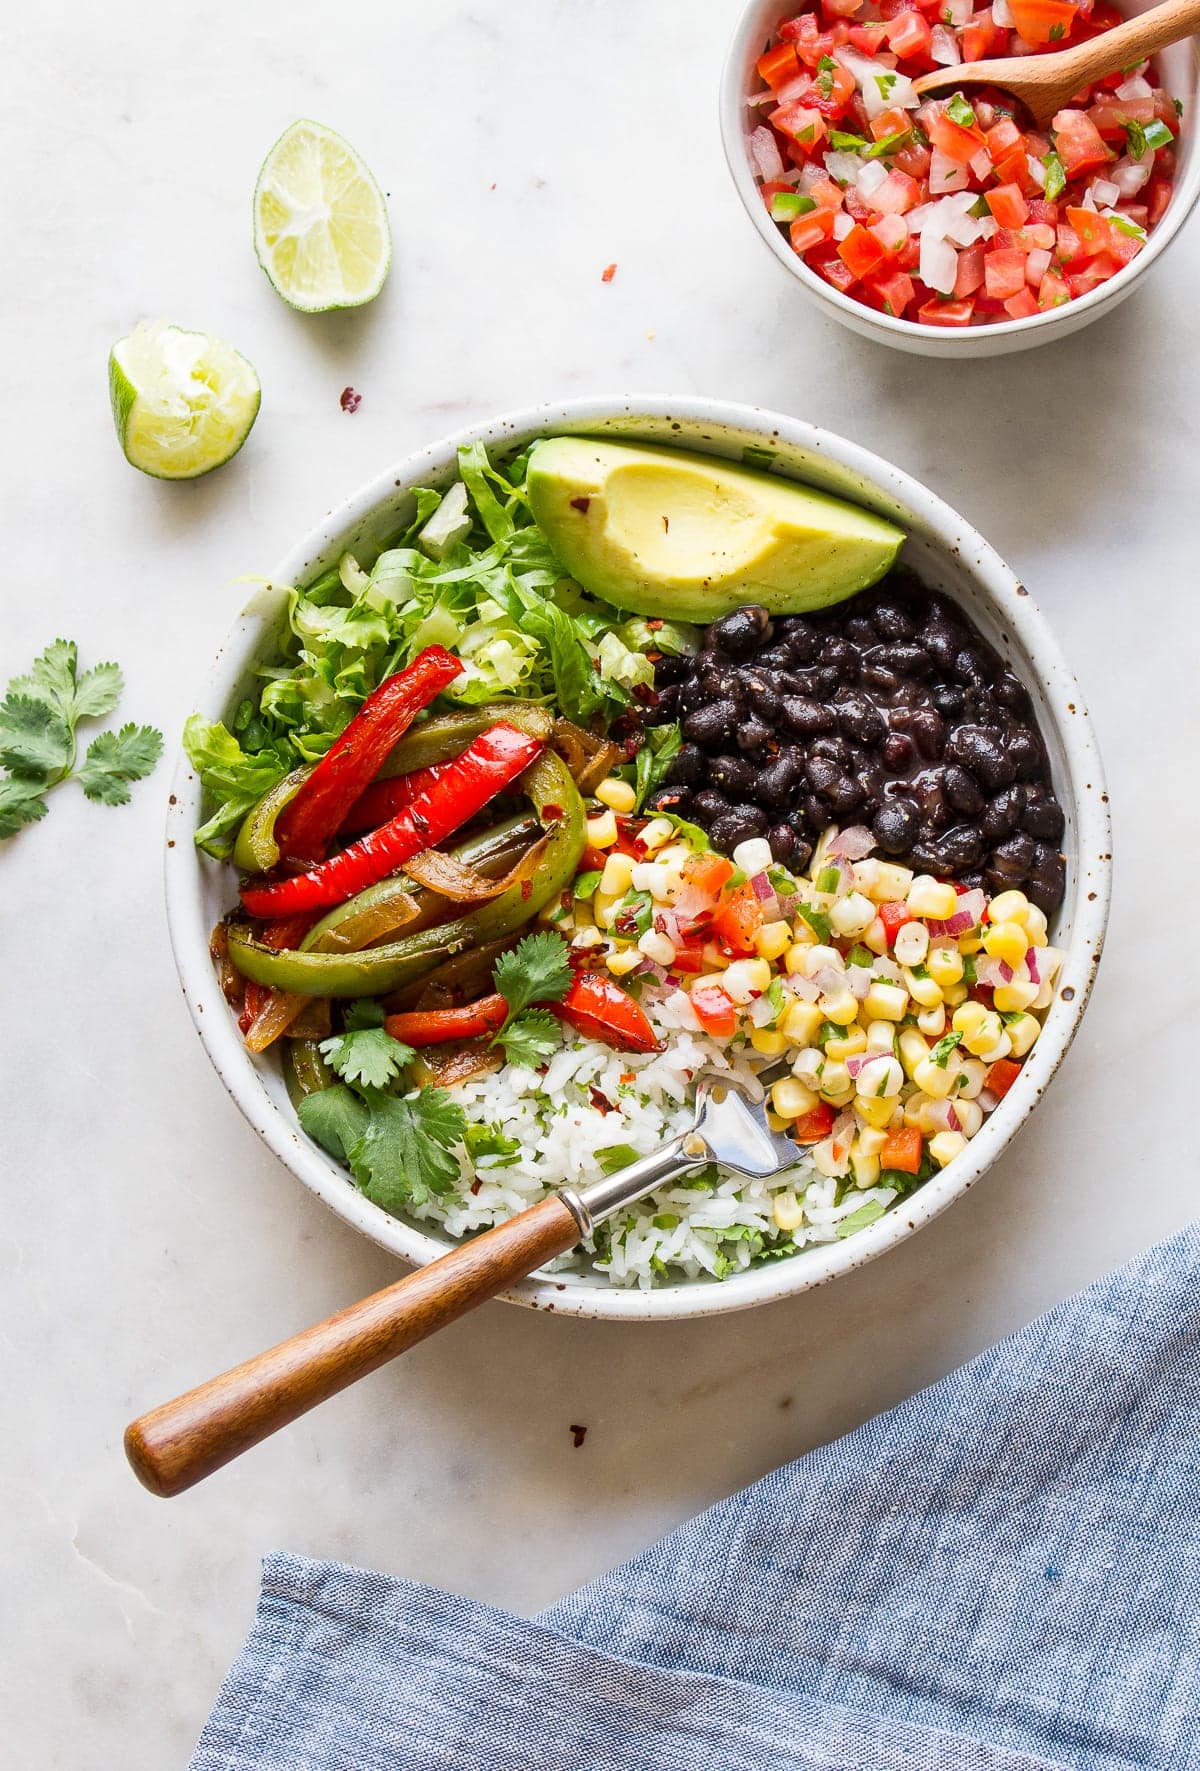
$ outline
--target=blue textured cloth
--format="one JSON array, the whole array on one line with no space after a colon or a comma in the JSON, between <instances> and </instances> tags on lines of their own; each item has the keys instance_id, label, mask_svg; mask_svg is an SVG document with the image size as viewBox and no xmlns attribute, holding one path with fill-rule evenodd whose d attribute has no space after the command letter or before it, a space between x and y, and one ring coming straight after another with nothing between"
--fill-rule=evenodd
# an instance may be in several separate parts
<instances>
[{"instance_id":1,"label":"blue textured cloth","mask_svg":"<svg viewBox=\"0 0 1200 1771\"><path fill-rule=\"evenodd\" d=\"M198 1744L192 1771L568 1771L891 1771L1018 1771L1200 1766L1200 1232L1192 1230L1153 1250L906 1403L710 1509L647 1552L530 1621L386 1576L278 1555L267 1560L257 1619Z\"/></svg>"}]
</instances>

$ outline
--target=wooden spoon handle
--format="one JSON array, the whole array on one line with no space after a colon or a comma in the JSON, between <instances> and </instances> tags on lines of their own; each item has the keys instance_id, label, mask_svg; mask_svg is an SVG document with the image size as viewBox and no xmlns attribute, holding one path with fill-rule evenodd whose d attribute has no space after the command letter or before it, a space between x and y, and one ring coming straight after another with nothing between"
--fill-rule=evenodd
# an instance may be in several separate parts
<instances>
[{"instance_id":1,"label":"wooden spoon handle","mask_svg":"<svg viewBox=\"0 0 1200 1771\"><path fill-rule=\"evenodd\" d=\"M1064 64L1069 56L1080 87L1103 75L1149 57L1161 49L1200 31L1200 0L1165 0L1161 4L1144 13L1127 19L1096 37L1061 54Z\"/></svg>"},{"instance_id":2,"label":"wooden spoon handle","mask_svg":"<svg viewBox=\"0 0 1200 1771\"><path fill-rule=\"evenodd\" d=\"M581 1234L576 1219L556 1194L382 1290L140 1417L125 1430L125 1450L131 1466L146 1488L163 1497L178 1494L333 1395L495 1295L575 1244Z\"/></svg>"}]
</instances>

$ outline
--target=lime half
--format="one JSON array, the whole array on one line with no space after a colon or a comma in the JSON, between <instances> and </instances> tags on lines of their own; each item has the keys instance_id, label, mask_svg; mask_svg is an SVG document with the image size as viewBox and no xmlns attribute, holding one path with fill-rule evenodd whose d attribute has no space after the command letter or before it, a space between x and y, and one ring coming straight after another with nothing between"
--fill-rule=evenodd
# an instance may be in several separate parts
<instances>
[{"instance_id":1,"label":"lime half","mask_svg":"<svg viewBox=\"0 0 1200 1771\"><path fill-rule=\"evenodd\" d=\"M277 292L293 307L305 312L320 312L363 305L379 294L391 262L391 238L384 198L371 172L349 144L333 131L311 120L298 120L279 138L263 162L254 196L254 239L258 261Z\"/></svg>"},{"instance_id":2,"label":"lime half","mask_svg":"<svg viewBox=\"0 0 1200 1771\"><path fill-rule=\"evenodd\" d=\"M229 460L241 447L257 416L262 394L257 374L245 357L217 337L161 323L143 323L112 347L109 359L110 398L118 439L126 460L144 473L164 479L189 479L204 475Z\"/></svg>"}]
</instances>

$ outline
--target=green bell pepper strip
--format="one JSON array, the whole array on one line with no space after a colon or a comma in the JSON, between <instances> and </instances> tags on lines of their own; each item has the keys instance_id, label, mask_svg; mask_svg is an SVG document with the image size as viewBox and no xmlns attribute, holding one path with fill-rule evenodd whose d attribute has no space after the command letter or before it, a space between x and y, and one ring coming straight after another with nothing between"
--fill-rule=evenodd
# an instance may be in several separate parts
<instances>
[{"instance_id":1,"label":"green bell pepper strip","mask_svg":"<svg viewBox=\"0 0 1200 1771\"><path fill-rule=\"evenodd\" d=\"M510 724L528 736L543 742L548 741L554 729L554 717L544 708L535 703L522 701L501 701L429 717L410 729L392 750L378 772L377 779L387 778L448 761L460 754L467 744L499 722Z\"/></svg>"},{"instance_id":2,"label":"green bell pepper strip","mask_svg":"<svg viewBox=\"0 0 1200 1771\"><path fill-rule=\"evenodd\" d=\"M292 1104L297 1107L300 1100L329 1086L335 1081L334 1074L321 1055L317 1039L293 1038L287 1041L285 1052L284 1078Z\"/></svg>"},{"instance_id":3,"label":"green bell pepper strip","mask_svg":"<svg viewBox=\"0 0 1200 1771\"><path fill-rule=\"evenodd\" d=\"M584 806L565 763L554 753L546 750L523 776L522 785L549 837L533 878L516 882L496 898L455 919L358 953L330 953L298 949L274 951L256 939L246 925L230 924L228 935L229 958L243 975L275 989L311 996L356 998L383 994L425 973L451 955L502 937L525 924L565 889L577 870L587 833Z\"/></svg>"},{"instance_id":4,"label":"green bell pepper strip","mask_svg":"<svg viewBox=\"0 0 1200 1771\"><path fill-rule=\"evenodd\" d=\"M275 832L276 820L311 773L311 766L305 766L292 771L267 792L250 810L239 829L233 851L233 862L241 871L253 873L266 872L276 866L281 855Z\"/></svg>"}]
</instances>

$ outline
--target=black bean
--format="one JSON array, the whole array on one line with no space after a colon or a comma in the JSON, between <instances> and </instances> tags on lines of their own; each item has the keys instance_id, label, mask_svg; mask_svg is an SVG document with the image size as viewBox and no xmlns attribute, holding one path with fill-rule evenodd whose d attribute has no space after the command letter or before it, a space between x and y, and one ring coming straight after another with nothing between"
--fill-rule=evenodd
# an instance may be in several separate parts
<instances>
[{"instance_id":1,"label":"black bean","mask_svg":"<svg viewBox=\"0 0 1200 1771\"><path fill-rule=\"evenodd\" d=\"M692 657L681 655L663 655L655 665L655 682L657 687L680 683L690 674L693 666Z\"/></svg>"},{"instance_id":2,"label":"black bean","mask_svg":"<svg viewBox=\"0 0 1200 1771\"><path fill-rule=\"evenodd\" d=\"M682 717L706 705L710 699L698 678L692 677L679 687L678 708Z\"/></svg>"},{"instance_id":3,"label":"black bean","mask_svg":"<svg viewBox=\"0 0 1200 1771\"><path fill-rule=\"evenodd\" d=\"M980 826L984 837L990 846L998 843L1018 828L1025 806L1025 789L1019 784L1013 784L992 798L983 814Z\"/></svg>"},{"instance_id":4,"label":"black bean","mask_svg":"<svg viewBox=\"0 0 1200 1771\"><path fill-rule=\"evenodd\" d=\"M721 698L740 699L744 693L740 679L740 672L725 662L719 660L707 664L700 670L700 680L711 698Z\"/></svg>"},{"instance_id":5,"label":"black bean","mask_svg":"<svg viewBox=\"0 0 1200 1771\"><path fill-rule=\"evenodd\" d=\"M732 801L748 798L752 793L757 779L757 771L753 765L740 756L720 755L711 760L708 770L708 778L712 786Z\"/></svg>"},{"instance_id":6,"label":"black bean","mask_svg":"<svg viewBox=\"0 0 1200 1771\"><path fill-rule=\"evenodd\" d=\"M925 756L931 759L938 759L944 752L946 740L946 730L944 720L930 708L922 708L914 711L910 717L908 729Z\"/></svg>"},{"instance_id":7,"label":"black bean","mask_svg":"<svg viewBox=\"0 0 1200 1771\"><path fill-rule=\"evenodd\" d=\"M830 731L834 724L834 717L830 709L811 699L797 696L786 696L782 703L782 716L785 729L798 737L806 737L817 733Z\"/></svg>"},{"instance_id":8,"label":"black bean","mask_svg":"<svg viewBox=\"0 0 1200 1771\"><path fill-rule=\"evenodd\" d=\"M896 641L909 639L914 633L914 624L908 611L897 601L880 599L874 606L870 619L876 633L885 641Z\"/></svg>"},{"instance_id":9,"label":"black bean","mask_svg":"<svg viewBox=\"0 0 1200 1771\"><path fill-rule=\"evenodd\" d=\"M910 865L918 871L935 874L944 871L941 855L935 840L922 836L911 848L908 858Z\"/></svg>"},{"instance_id":10,"label":"black bean","mask_svg":"<svg viewBox=\"0 0 1200 1771\"><path fill-rule=\"evenodd\" d=\"M963 712L965 704L965 693L958 684L939 684L933 689L932 698L934 706L944 717L952 719Z\"/></svg>"},{"instance_id":11,"label":"black bean","mask_svg":"<svg viewBox=\"0 0 1200 1771\"><path fill-rule=\"evenodd\" d=\"M898 855L908 852L919 833L919 822L915 808L908 801L901 799L891 799L876 814L871 827L877 845L885 854Z\"/></svg>"},{"instance_id":12,"label":"black bean","mask_svg":"<svg viewBox=\"0 0 1200 1771\"><path fill-rule=\"evenodd\" d=\"M769 829L767 839L771 848L773 861L786 866L795 854L798 839L795 831L786 823L779 823Z\"/></svg>"},{"instance_id":13,"label":"black bean","mask_svg":"<svg viewBox=\"0 0 1200 1771\"><path fill-rule=\"evenodd\" d=\"M773 626L769 611L760 605L749 604L732 611L714 624L711 631L717 647L728 656L736 658L747 657L769 642L772 636Z\"/></svg>"},{"instance_id":14,"label":"black bean","mask_svg":"<svg viewBox=\"0 0 1200 1771\"><path fill-rule=\"evenodd\" d=\"M921 641L935 665L943 672L948 672L952 669L964 635L960 629L935 624L926 627L920 634Z\"/></svg>"},{"instance_id":15,"label":"black bean","mask_svg":"<svg viewBox=\"0 0 1200 1771\"><path fill-rule=\"evenodd\" d=\"M659 690L653 701L647 704L653 711L652 723L664 723L675 718L678 711L680 690L678 685L670 684ZM643 690L639 688L633 692L640 698Z\"/></svg>"},{"instance_id":16,"label":"black bean","mask_svg":"<svg viewBox=\"0 0 1200 1771\"><path fill-rule=\"evenodd\" d=\"M1030 703L1028 693L1017 677L1008 671L1004 671L993 686L993 694L1000 704L1016 714L1024 714L1028 711Z\"/></svg>"},{"instance_id":17,"label":"black bean","mask_svg":"<svg viewBox=\"0 0 1200 1771\"><path fill-rule=\"evenodd\" d=\"M896 773L900 773L910 767L914 759L915 749L911 737L904 733L895 731L888 734L882 745L881 752L885 764Z\"/></svg>"},{"instance_id":18,"label":"black bean","mask_svg":"<svg viewBox=\"0 0 1200 1771\"><path fill-rule=\"evenodd\" d=\"M959 882L966 890L985 889L985 876L983 870L971 868L958 876Z\"/></svg>"},{"instance_id":19,"label":"black bean","mask_svg":"<svg viewBox=\"0 0 1200 1771\"><path fill-rule=\"evenodd\" d=\"M1021 828L1036 838L1049 843L1057 843L1061 840L1066 824L1061 806L1053 794L1040 785L1026 787L1026 805L1021 821Z\"/></svg>"},{"instance_id":20,"label":"black bean","mask_svg":"<svg viewBox=\"0 0 1200 1771\"><path fill-rule=\"evenodd\" d=\"M821 665L813 674L814 692L824 700L831 700L844 680L851 680L850 675L842 666L830 665Z\"/></svg>"},{"instance_id":21,"label":"black bean","mask_svg":"<svg viewBox=\"0 0 1200 1771\"><path fill-rule=\"evenodd\" d=\"M1027 877L1037 855L1037 846L1032 839L1022 833L1018 833L1006 839L993 850L986 870L992 891L1021 884Z\"/></svg>"},{"instance_id":22,"label":"black bean","mask_svg":"<svg viewBox=\"0 0 1200 1771\"><path fill-rule=\"evenodd\" d=\"M861 804L863 796L862 789L858 781L852 776L845 773L840 773L829 789L828 796L833 809L840 814L852 812Z\"/></svg>"},{"instance_id":23,"label":"black bean","mask_svg":"<svg viewBox=\"0 0 1200 1771\"><path fill-rule=\"evenodd\" d=\"M742 671L742 681L744 685L746 698L750 706L760 717L774 725L779 721L781 710L781 695L778 687L769 682L765 671Z\"/></svg>"},{"instance_id":24,"label":"black bean","mask_svg":"<svg viewBox=\"0 0 1200 1771\"><path fill-rule=\"evenodd\" d=\"M853 615L845 622L845 636L852 644L861 650L866 650L877 644L878 636L870 618L865 615Z\"/></svg>"},{"instance_id":25,"label":"black bean","mask_svg":"<svg viewBox=\"0 0 1200 1771\"><path fill-rule=\"evenodd\" d=\"M768 826L767 814L758 806L738 805L721 817L714 820L708 833L715 847L729 854L741 842L764 834Z\"/></svg>"},{"instance_id":26,"label":"black bean","mask_svg":"<svg viewBox=\"0 0 1200 1771\"><path fill-rule=\"evenodd\" d=\"M1065 860L1061 853L1046 845L1039 844L1025 887L1026 892L1032 902L1048 916L1057 909L1063 898L1066 883Z\"/></svg>"},{"instance_id":27,"label":"black bean","mask_svg":"<svg viewBox=\"0 0 1200 1771\"><path fill-rule=\"evenodd\" d=\"M949 755L964 766L988 789L994 792L1011 783L1015 777L1016 769L1006 753L997 732L979 725L962 725L952 732L948 748Z\"/></svg>"},{"instance_id":28,"label":"black bean","mask_svg":"<svg viewBox=\"0 0 1200 1771\"><path fill-rule=\"evenodd\" d=\"M827 758L810 755L806 765L806 778L815 794L828 795L834 784L839 779L840 771L835 762Z\"/></svg>"},{"instance_id":29,"label":"black bean","mask_svg":"<svg viewBox=\"0 0 1200 1771\"><path fill-rule=\"evenodd\" d=\"M877 744L885 735L886 725L883 715L874 704L858 696L852 696L839 703L835 703L834 712L840 729L845 735L868 745Z\"/></svg>"},{"instance_id":30,"label":"black bean","mask_svg":"<svg viewBox=\"0 0 1200 1771\"><path fill-rule=\"evenodd\" d=\"M707 749L717 748L733 736L738 720L738 709L732 700L722 699L710 702L687 714L683 722L683 736Z\"/></svg>"},{"instance_id":31,"label":"black bean","mask_svg":"<svg viewBox=\"0 0 1200 1771\"><path fill-rule=\"evenodd\" d=\"M933 661L925 647L918 643L908 641L890 643L877 649L872 658L872 662L884 665L901 677L923 679L932 673Z\"/></svg>"},{"instance_id":32,"label":"black bean","mask_svg":"<svg viewBox=\"0 0 1200 1771\"><path fill-rule=\"evenodd\" d=\"M669 766L667 778L672 785L696 786L705 778L708 766L707 759L699 747L691 743L683 743Z\"/></svg>"},{"instance_id":33,"label":"black bean","mask_svg":"<svg viewBox=\"0 0 1200 1771\"><path fill-rule=\"evenodd\" d=\"M647 809L653 811L668 811L685 818L691 817L691 796L685 786L662 785L652 790L647 797L645 804Z\"/></svg>"},{"instance_id":34,"label":"black bean","mask_svg":"<svg viewBox=\"0 0 1200 1771\"><path fill-rule=\"evenodd\" d=\"M807 663L816 655L818 644L818 631L806 616L798 615L785 617L776 624L784 640L790 660L797 663Z\"/></svg>"},{"instance_id":35,"label":"black bean","mask_svg":"<svg viewBox=\"0 0 1200 1771\"><path fill-rule=\"evenodd\" d=\"M1045 763L1045 752L1039 735L1028 727L1017 727L1009 736L1006 745L1008 756L1019 780L1033 780L1044 771Z\"/></svg>"},{"instance_id":36,"label":"black bean","mask_svg":"<svg viewBox=\"0 0 1200 1771\"><path fill-rule=\"evenodd\" d=\"M951 764L945 767L942 777L943 790L948 801L955 810L968 817L978 816L984 808L985 798L974 778L959 765Z\"/></svg>"},{"instance_id":37,"label":"black bean","mask_svg":"<svg viewBox=\"0 0 1200 1771\"><path fill-rule=\"evenodd\" d=\"M692 802L697 819L714 819L724 815L731 809L729 800L714 788L706 787L695 794Z\"/></svg>"},{"instance_id":38,"label":"black bean","mask_svg":"<svg viewBox=\"0 0 1200 1771\"><path fill-rule=\"evenodd\" d=\"M973 646L966 646L959 651L955 658L953 669L958 680L965 685L976 688L982 688L989 684L994 673L988 660L979 649Z\"/></svg>"},{"instance_id":39,"label":"black bean","mask_svg":"<svg viewBox=\"0 0 1200 1771\"><path fill-rule=\"evenodd\" d=\"M747 752L762 751L774 736L773 727L756 714L748 714L740 720L736 734L736 739L739 749Z\"/></svg>"},{"instance_id":40,"label":"black bean","mask_svg":"<svg viewBox=\"0 0 1200 1771\"><path fill-rule=\"evenodd\" d=\"M860 679L863 685L885 695L893 694L899 686L899 679L895 672L882 664L870 662L864 662L860 675Z\"/></svg>"},{"instance_id":41,"label":"black bean","mask_svg":"<svg viewBox=\"0 0 1200 1771\"><path fill-rule=\"evenodd\" d=\"M758 667L770 670L787 671L795 661L793 654L787 644L777 643L759 652L754 662Z\"/></svg>"},{"instance_id":42,"label":"black bean","mask_svg":"<svg viewBox=\"0 0 1200 1771\"><path fill-rule=\"evenodd\" d=\"M935 846L940 859L940 865L935 871L957 876L964 869L979 863L985 851L986 845L978 825L963 823L944 831L939 837Z\"/></svg>"},{"instance_id":43,"label":"black bean","mask_svg":"<svg viewBox=\"0 0 1200 1771\"><path fill-rule=\"evenodd\" d=\"M813 741L809 748L809 755L816 757L823 757L843 767L850 761L850 751L844 740L836 735L822 735Z\"/></svg>"},{"instance_id":44,"label":"black bean","mask_svg":"<svg viewBox=\"0 0 1200 1771\"><path fill-rule=\"evenodd\" d=\"M815 793L807 793L801 798L800 807L808 827L818 832L828 823L828 808Z\"/></svg>"},{"instance_id":45,"label":"black bean","mask_svg":"<svg viewBox=\"0 0 1200 1771\"><path fill-rule=\"evenodd\" d=\"M781 753L757 773L754 788L748 791L765 806L784 806L789 804L793 798L800 771L790 754Z\"/></svg>"}]
</instances>

